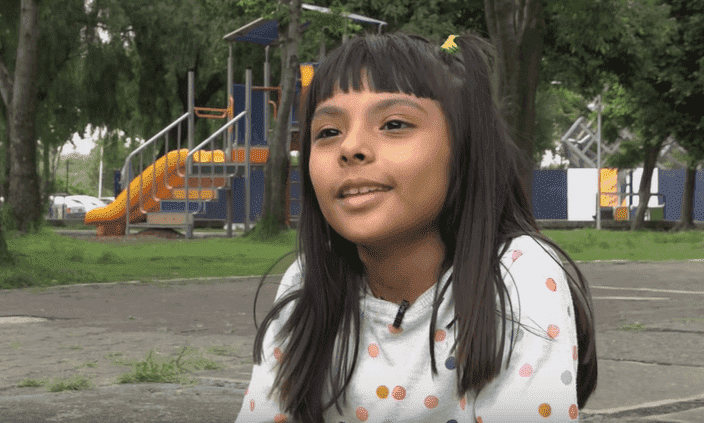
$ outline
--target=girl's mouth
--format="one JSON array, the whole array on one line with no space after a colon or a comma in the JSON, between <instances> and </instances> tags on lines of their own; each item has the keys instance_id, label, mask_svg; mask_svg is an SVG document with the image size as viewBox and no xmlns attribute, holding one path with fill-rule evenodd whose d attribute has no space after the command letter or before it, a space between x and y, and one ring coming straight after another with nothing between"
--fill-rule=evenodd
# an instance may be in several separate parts
<instances>
[{"instance_id":1,"label":"girl's mouth","mask_svg":"<svg viewBox=\"0 0 704 423\"><path fill-rule=\"evenodd\" d=\"M387 196L390 190L385 191L375 191L345 196L339 200L344 208L350 211L372 207L377 205L383 201Z\"/></svg>"}]
</instances>

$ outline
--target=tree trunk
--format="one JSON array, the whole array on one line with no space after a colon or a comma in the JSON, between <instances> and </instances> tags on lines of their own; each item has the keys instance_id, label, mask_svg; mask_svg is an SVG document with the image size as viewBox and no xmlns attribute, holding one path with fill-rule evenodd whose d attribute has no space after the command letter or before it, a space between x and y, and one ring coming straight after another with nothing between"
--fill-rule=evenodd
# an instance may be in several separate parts
<instances>
[{"instance_id":1,"label":"tree trunk","mask_svg":"<svg viewBox=\"0 0 704 423\"><path fill-rule=\"evenodd\" d=\"M526 156L526 160L520 160L518 164L520 175L530 208L532 213L532 180L534 164L533 159L534 140L536 128L536 99L543 46L545 23L543 17L542 4L541 0L527 0L519 2L512 0L485 0L485 12L491 41L496 49L499 66L499 101L502 105L502 113L506 121L514 142Z\"/></svg>"},{"instance_id":2,"label":"tree trunk","mask_svg":"<svg viewBox=\"0 0 704 423\"><path fill-rule=\"evenodd\" d=\"M674 232L679 231L696 229L693 220L694 192L696 179L697 167L696 163L691 165L691 163L687 166L686 171L685 184L681 209L681 219L672 230Z\"/></svg>"},{"instance_id":3,"label":"tree trunk","mask_svg":"<svg viewBox=\"0 0 704 423\"><path fill-rule=\"evenodd\" d=\"M277 119L269 146L269 160L266 166L265 189L263 207L263 214L257 226L258 232L270 236L286 229L286 184L289 162L287 147L287 140L291 108L294 100L297 70L299 66L298 49L301 39L299 25L301 10L301 0L290 0L291 20L288 27L288 35L284 37L281 44L283 48L282 57L282 96L277 113Z\"/></svg>"},{"instance_id":4,"label":"tree trunk","mask_svg":"<svg viewBox=\"0 0 704 423\"><path fill-rule=\"evenodd\" d=\"M637 208L635 217L631 223L631 231L635 231L644 227L644 219L648 206L649 200L651 196L651 187L652 177L659 153L662 147L664 140L660 139L654 146L647 148L645 159L643 166L643 172L640 183L639 190L639 204Z\"/></svg>"},{"instance_id":5,"label":"tree trunk","mask_svg":"<svg viewBox=\"0 0 704 423\"><path fill-rule=\"evenodd\" d=\"M2 226L2 219L0 219L0 263L5 265L10 264L14 264L14 257L10 252L8 248Z\"/></svg>"},{"instance_id":6,"label":"tree trunk","mask_svg":"<svg viewBox=\"0 0 704 423\"><path fill-rule=\"evenodd\" d=\"M41 220L41 210L36 158L36 144L34 123L36 103L37 78L38 22L38 6L35 0L21 0L21 21L13 89L10 149L12 158L11 164L9 202L19 231L23 233L36 230Z\"/></svg>"},{"instance_id":7,"label":"tree trunk","mask_svg":"<svg viewBox=\"0 0 704 423\"><path fill-rule=\"evenodd\" d=\"M53 192L53 185L55 173L51 173L51 149L48 142L43 142L43 155L42 159L43 169L42 176L40 180L41 204L41 208L42 214L47 213L50 205L49 202L49 197Z\"/></svg>"},{"instance_id":8,"label":"tree trunk","mask_svg":"<svg viewBox=\"0 0 704 423\"><path fill-rule=\"evenodd\" d=\"M4 151L5 162L3 167L0 171L4 172L3 178L2 195L6 204L9 204L9 197L11 153L10 143L11 137L11 112L10 114L11 101L6 108L6 141L4 142L2 147Z\"/></svg>"}]
</instances>

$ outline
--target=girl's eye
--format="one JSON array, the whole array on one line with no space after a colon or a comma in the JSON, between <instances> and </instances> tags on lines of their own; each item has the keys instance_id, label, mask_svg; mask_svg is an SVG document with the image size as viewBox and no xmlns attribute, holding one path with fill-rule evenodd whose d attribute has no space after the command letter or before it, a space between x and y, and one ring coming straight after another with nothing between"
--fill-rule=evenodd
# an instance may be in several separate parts
<instances>
[{"instance_id":1,"label":"girl's eye","mask_svg":"<svg viewBox=\"0 0 704 423\"><path fill-rule=\"evenodd\" d=\"M413 127L413 125L403 121L397 120L392 120L385 123L381 128L382 129L387 128L387 126L389 130L401 130L404 125L409 128ZM324 135L329 131L333 131L334 132L331 136L335 136L335 132L339 132L337 130L331 128L327 128L317 133L316 140L328 137Z\"/></svg>"},{"instance_id":2,"label":"girl's eye","mask_svg":"<svg viewBox=\"0 0 704 423\"><path fill-rule=\"evenodd\" d=\"M397 124L404 125L407 127L412 127L414 126L406 122L398 120L391 120L383 125L382 128L382 129L392 123ZM391 127L388 129L392 130L396 130L401 129L403 128L397 127ZM393 125L391 126L395 126L397 125Z\"/></svg>"},{"instance_id":3,"label":"girl's eye","mask_svg":"<svg viewBox=\"0 0 704 423\"><path fill-rule=\"evenodd\" d=\"M322 135L328 131L337 131L335 130L330 128L326 128L319 132L317 136L316 135L316 140L319 139L324 138L328 138Z\"/></svg>"}]
</instances>

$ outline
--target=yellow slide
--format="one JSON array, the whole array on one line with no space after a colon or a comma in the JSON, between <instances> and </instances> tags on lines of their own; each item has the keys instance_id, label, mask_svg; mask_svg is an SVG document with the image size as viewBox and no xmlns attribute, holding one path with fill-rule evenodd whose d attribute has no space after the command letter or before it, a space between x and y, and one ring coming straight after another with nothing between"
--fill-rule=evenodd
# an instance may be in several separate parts
<instances>
[{"instance_id":1,"label":"yellow slide","mask_svg":"<svg viewBox=\"0 0 704 423\"><path fill-rule=\"evenodd\" d=\"M185 160L189 150L182 149L177 151L172 151L149 166L137 177L130 182L130 223L137 223L146 221L146 213L159 211L159 200L166 200L186 197L183 193L185 170ZM125 235L125 213L127 201L127 191L125 188L110 205L92 210L86 214L84 221L86 225L96 224L98 236L115 235ZM205 163L210 162L223 163L225 155L220 149L213 152L209 151L199 151L193 155L193 163ZM268 147L250 147L250 164L263 164L267 162L269 151ZM199 185L203 188L214 187L214 189L225 184L225 179L204 177ZM239 163L244 163L245 149L240 147L232 152L232 162ZM189 182L189 188L198 188L198 177L190 177ZM198 191L189 192L189 199L198 199ZM178 197L174 197L174 191L182 191ZM140 179L142 186L141 191L142 197L140 209Z\"/></svg>"}]
</instances>

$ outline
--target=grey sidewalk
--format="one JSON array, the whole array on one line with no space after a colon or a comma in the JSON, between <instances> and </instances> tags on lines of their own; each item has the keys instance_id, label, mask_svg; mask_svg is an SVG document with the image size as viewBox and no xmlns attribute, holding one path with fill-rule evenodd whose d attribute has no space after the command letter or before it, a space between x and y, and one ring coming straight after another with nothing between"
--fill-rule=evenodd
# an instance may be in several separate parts
<instances>
[{"instance_id":1,"label":"grey sidewalk","mask_svg":"<svg viewBox=\"0 0 704 423\"><path fill-rule=\"evenodd\" d=\"M627 262L623 263L578 263L580 269L588 281L592 293L596 323L599 374L597 389L580 413L580 420L594 422L704 422L704 289L701 284L704 273L704 261L694 262L662 263ZM114 410L139 410L144 421L205 421L233 421L240 408L251 371L251 365L243 365L223 372L213 371L202 375L202 384L197 389L180 389L173 386L150 385L131 385L114 388L102 388L96 392L42 393L37 396L19 396L16 390L0 392L0 422L16 409L32 410L55 421L131 421L115 419ZM225 332L213 315L223 319L212 310L227 309L231 316L246 316L232 321L237 332L225 339L243 344L243 351L251 350L255 332L251 318L253 297L260 278L233 279L228 278L199 284L170 281L159 284L115 284L115 289L90 285L51 288L44 295L33 297L17 292L0 292L1 315L42 315L35 309L43 302L53 305L57 317L79 320L52 323L50 331L73 330L74 325L96 327L101 319L95 316L104 311L87 309L85 316L76 311L76 297L89 292L97 295L104 290L125 292L124 298L132 307L145 308L135 302L137 294L145 300L169 294L169 304L178 303L184 307L144 311L143 322L129 323L147 325L158 316L184 328L202 324L204 332L193 332L193 341ZM266 294L259 298L257 317L259 323L270 306L280 278L271 276L266 282ZM123 393L114 397L102 414L89 414L90 409L100 413L92 398L105 389ZM184 408L183 414L162 414L165 403ZM188 408L199 404L203 414L210 406L211 414L188 415ZM193 286L206 297L193 306ZM642 330L622 330L626 323ZM171 285L174 289L165 290L158 285ZM60 408L64 417L51 413ZM120 299L111 294L111 303Z\"/></svg>"}]
</instances>

